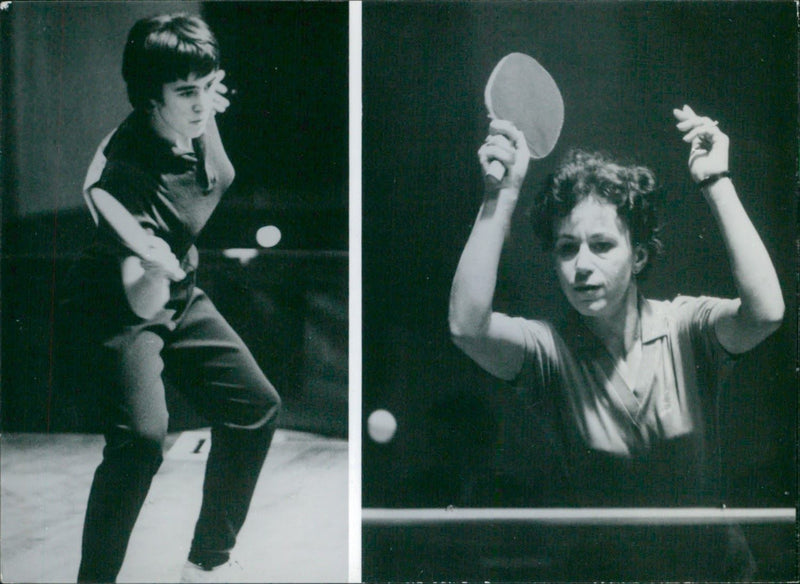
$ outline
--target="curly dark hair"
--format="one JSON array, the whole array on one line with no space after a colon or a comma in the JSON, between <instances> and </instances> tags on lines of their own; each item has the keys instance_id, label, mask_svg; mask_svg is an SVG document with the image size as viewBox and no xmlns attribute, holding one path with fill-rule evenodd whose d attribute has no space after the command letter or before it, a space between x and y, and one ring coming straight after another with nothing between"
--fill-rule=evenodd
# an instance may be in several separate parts
<instances>
[{"instance_id":1,"label":"curly dark hair","mask_svg":"<svg viewBox=\"0 0 800 584\"><path fill-rule=\"evenodd\" d=\"M632 244L646 246L651 260L663 252L663 245L659 237L660 228L654 199L661 195L653 172L646 167L633 165L627 166L620 164L605 154L574 149L568 152L553 174L549 175L536 197L530 216L533 229L548 249L552 249L555 242L555 227L557 222L567 216L578 203L590 196L598 197L615 205L620 217L630 232ZM648 271L650 264L649 260L640 275L644 275Z\"/></svg>"}]
</instances>

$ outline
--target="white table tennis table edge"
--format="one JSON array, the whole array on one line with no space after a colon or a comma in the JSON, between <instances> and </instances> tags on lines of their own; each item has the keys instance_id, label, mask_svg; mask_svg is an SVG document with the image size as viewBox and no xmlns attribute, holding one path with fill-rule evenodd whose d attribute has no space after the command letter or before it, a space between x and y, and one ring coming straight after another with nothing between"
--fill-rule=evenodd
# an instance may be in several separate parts
<instances>
[{"instance_id":1,"label":"white table tennis table edge","mask_svg":"<svg viewBox=\"0 0 800 584\"><path fill-rule=\"evenodd\" d=\"M429 508L398 509L374 508L362 508L362 525L380 526L399 525L415 525L481 523L515 523L577 525L690 525L732 523L787 523L796 521L796 510L792 508L727 508L705 507L664 508L652 507L648 508Z\"/></svg>"}]
</instances>

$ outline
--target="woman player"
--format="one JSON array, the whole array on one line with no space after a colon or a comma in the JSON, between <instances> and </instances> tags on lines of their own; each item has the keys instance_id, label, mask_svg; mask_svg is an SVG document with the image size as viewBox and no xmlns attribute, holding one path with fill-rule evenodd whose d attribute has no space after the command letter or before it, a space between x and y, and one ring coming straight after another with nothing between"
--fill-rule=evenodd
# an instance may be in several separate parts
<instances>
[{"instance_id":1,"label":"woman player","mask_svg":"<svg viewBox=\"0 0 800 584\"><path fill-rule=\"evenodd\" d=\"M560 483L570 504L609 505L697 505L708 500L703 404L713 397L726 366L738 355L752 349L778 328L785 312L778 278L765 248L740 203L728 170L729 139L714 122L685 107L673 111L684 140L690 144L689 171L715 216L728 252L739 299L680 296L670 301L650 300L640 294L638 283L660 246L652 198L657 184L650 169L622 165L596 153L572 152L546 183L534 212L535 228L552 255L560 287L572 309L563 322L513 317L492 310L499 259L530 158L524 135L510 123L495 120L478 155L485 172L493 159L502 162L507 172L500 185L488 181L484 201L458 265L451 291L449 322L455 344L487 371L530 391L541 387L538 404L548 404L566 446ZM720 553L728 555L725 568L707 561L696 570L711 570L712 579L732 574L738 578L752 574L751 556L740 544L739 534L731 529Z\"/></svg>"},{"instance_id":2,"label":"woman player","mask_svg":"<svg viewBox=\"0 0 800 584\"><path fill-rule=\"evenodd\" d=\"M84 365L95 374L103 405L106 445L91 488L85 520L79 582L115 582L135 523L159 465L168 425L164 380L168 378L212 425L212 441L205 473L202 505L182 578L186 581L201 581L227 562L246 514L275 429L281 400L245 345L203 292L195 286L198 255L194 242L235 176L215 123L215 114L227 108L217 41L205 22L198 17L178 13L139 20L130 31L124 51L122 71L133 112L102 143L88 172L85 195L97 224L96 241L83 256L74 272L70 305L81 314L94 351Z\"/></svg>"}]
</instances>

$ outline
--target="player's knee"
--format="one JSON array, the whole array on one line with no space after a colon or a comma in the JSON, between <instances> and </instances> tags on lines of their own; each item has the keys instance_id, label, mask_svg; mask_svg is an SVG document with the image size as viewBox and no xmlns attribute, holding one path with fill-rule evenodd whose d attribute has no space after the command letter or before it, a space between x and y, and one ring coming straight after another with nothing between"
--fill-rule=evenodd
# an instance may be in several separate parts
<instances>
[{"instance_id":1,"label":"player's knee","mask_svg":"<svg viewBox=\"0 0 800 584\"><path fill-rule=\"evenodd\" d=\"M168 428L168 415L155 416L145 421L138 421L130 427L131 438L137 443L139 450L148 455L162 455Z\"/></svg>"},{"instance_id":2,"label":"player's knee","mask_svg":"<svg viewBox=\"0 0 800 584\"><path fill-rule=\"evenodd\" d=\"M258 402L255 407L257 415L260 421L258 425L272 425L276 424L282 407L282 401L279 395L273 386L266 380L262 387L261 398Z\"/></svg>"},{"instance_id":3,"label":"player's knee","mask_svg":"<svg viewBox=\"0 0 800 584\"><path fill-rule=\"evenodd\" d=\"M166 426L163 430L160 428L149 427L136 434L136 440L141 444L143 449L153 453L158 452L159 454L163 452L166 436Z\"/></svg>"},{"instance_id":4,"label":"player's knee","mask_svg":"<svg viewBox=\"0 0 800 584\"><path fill-rule=\"evenodd\" d=\"M162 424L138 424L134 426L117 426L107 434L107 443L103 458L112 458L123 459L128 463L134 462L151 468L154 474L163 460L163 450L166 437L166 423Z\"/></svg>"},{"instance_id":5,"label":"player's knee","mask_svg":"<svg viewBox=\"0 0 800 584\"><path fill-rule=\"evenodd\" d=\"M276 426L282 404L280 396L268 380L264 379L258 391L254 393L246 403L240 402L235 409L239 415L232 416L235 420L231 426L246 429L256 429L267 426Z\"/></svg>"}]
</instances>

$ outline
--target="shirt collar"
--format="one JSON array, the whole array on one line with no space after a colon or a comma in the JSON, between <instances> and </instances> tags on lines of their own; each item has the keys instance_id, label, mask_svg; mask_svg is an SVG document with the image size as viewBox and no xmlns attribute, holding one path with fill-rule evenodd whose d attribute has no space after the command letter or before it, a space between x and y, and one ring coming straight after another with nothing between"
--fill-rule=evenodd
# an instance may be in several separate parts
<instances>
[{"instance_id":1,"label":"shirt collar","mask_svg":"<svg viewBox=\"0 0 800 584\"><path fill-rule=\"evenodd\" d=\"M652 302L640 295L639 300L639 304L642 340L643 343L648 343L660 338L668 335L668 328L666 316L656 309Z\"/></svg>"},{"instance_id":2,"label":"shirt collar","mask_svg":"<svg viewBox=\"0 0 800 584\"><path fill-rule=\"evenodd\" d=\"M642 343L649 343L669 335L668 321L665 314L652 302L640 294L638 304L640 313L641 335ZM581 344L591 347L595 347L597 339L583 321L576 310L569 309L565 325L569 336Z\"/></svg>"},{"instance_id":3,"label":"shirt collar","mask_svg":"<svg viewBox=\"0 0 800 584\"><path fill-rule=\"evenodd\" d=\"M190 164L198 162L198 152L201 141L197 139L192 140L194 152L187 152L179 151L175 145L165 138L157 133L151 124L148 112L136 109L132 112L124 123L133 133L135 138L139 140L143 152L149 153L154 160L168 160L173 159L182 160Z\"/></svg>"}]
</instances>

